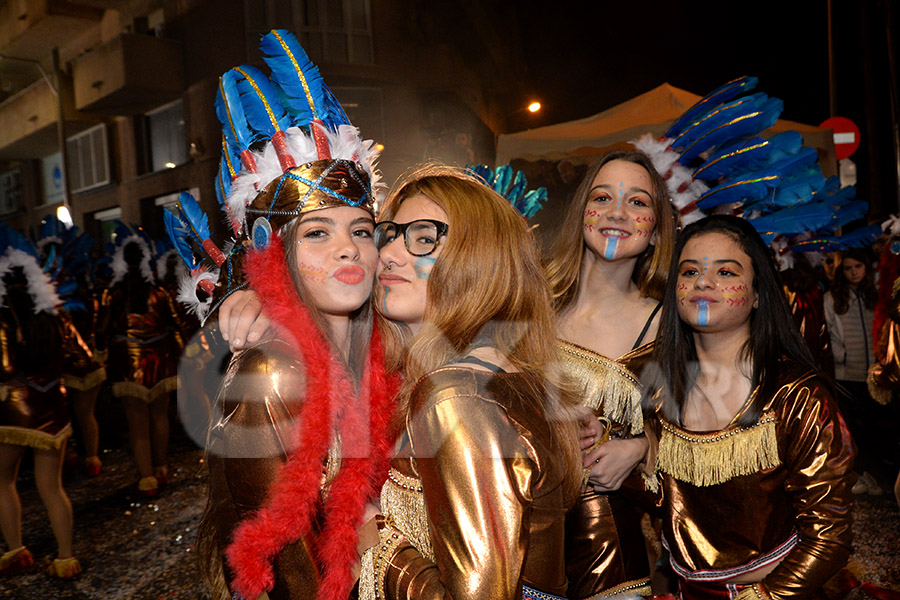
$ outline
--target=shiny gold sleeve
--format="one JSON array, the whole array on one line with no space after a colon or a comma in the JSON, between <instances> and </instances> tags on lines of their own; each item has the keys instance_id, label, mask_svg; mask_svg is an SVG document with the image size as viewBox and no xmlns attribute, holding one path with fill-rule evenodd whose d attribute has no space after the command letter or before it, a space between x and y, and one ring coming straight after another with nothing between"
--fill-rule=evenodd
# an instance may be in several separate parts
<instances>
[{"instance_id":1,"label":"shiny gold sleeve","mask_svg":"<svg viewBox=\"0 0 900 600\"><path fill-rule=\"evenodd\" d=\"M813 378L793 390L778 418L787 449L782 459L789 472L784 489L792 498L792 504L796 514L795 525L800 537L798 544L762 582L764 588L776 600L792 598L812 598L817 590L846 563L851 551L852 537L852 495L850 489L854 481L852 468L856 450L829 387L820 378Z\"/></svg>"},{"instance_id":2,"label":"shiny gold sleeve","mask_svg":"<svg viewBox=\"0 0 900 600\"><path fill-rule=\"evenodd\" d=\"M275 481L291 447L291 433L295 424L292 415L291 404L302 399L303 381L300 366L279 343L246 350L235 356L227 371L216 402L213 427L210 436L210 502L220 547L224 549L230 541L234 528L265 502L270 485ZM314 599L317 589L317 571L310 551L302 539L282 549L276 562L274 586L267 596L272 600Z\"/></svg>"},{"instance_id":3,"label":"shiny gold sleeve","mask_svg":"<svg viewBox=\"0 0 900 600\"><path fill-rule=\"evenodd\" d=\"M430 403L409 421L408 430L422 484L435 561L426 560L410 545L401 545L391 558L384 589L388 598L425 600L448 598L484 600L513 598L517 596L527 545L532 483L540 474L530 446L502 407L491 401L477 396L454 396L454 390L445 389L438 400Z\"/></svg>"},{"instance_id":4,"label":"shiny gold sleeve","mask_svg":"<svg viewBox=\"0 0 900 600\"><path fill-rule=\"evenodd\" d=\"M888 404L900 390L900 278L894 282L894 291L887 313L889 318L885 320L880 333L876 350L876 358L877 362L870 367L867 380L869 392L872 397L882 404Z\"/></svg>"}]
</instances>

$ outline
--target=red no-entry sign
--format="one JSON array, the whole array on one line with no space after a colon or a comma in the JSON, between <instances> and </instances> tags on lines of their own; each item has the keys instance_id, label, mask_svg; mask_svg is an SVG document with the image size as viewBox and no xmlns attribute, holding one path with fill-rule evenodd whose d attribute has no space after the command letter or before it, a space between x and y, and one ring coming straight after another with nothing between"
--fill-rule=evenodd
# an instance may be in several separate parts
<instances>
[{"instance_id":1,"label":"red no-entry sign","mask_svg":"<svg viewBox=\"0 0 900 600\"><path fill-rule=\"evenodd\" d=\"M834 140L836 159L841 160L850 156L856 151L860 143L860 131L856 124L850 119L843 117L831 117L820 124L821 128L833 129L834 135Z\"/></svg>"}]
</instances>

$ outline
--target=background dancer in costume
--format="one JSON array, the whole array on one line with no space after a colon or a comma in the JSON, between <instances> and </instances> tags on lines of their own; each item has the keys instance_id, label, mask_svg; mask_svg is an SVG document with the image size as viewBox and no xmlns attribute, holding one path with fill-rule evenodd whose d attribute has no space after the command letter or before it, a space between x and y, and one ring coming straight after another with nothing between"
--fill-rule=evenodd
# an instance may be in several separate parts
<instances>
[{"instance_id":1,"label":"background dancer in costume","mask_svg":"<svg viewBox=\"0 0 900 600\"><path fill-rule=\"evenodd\" d=\"M592 164L574 197L547 262L547 271L559 317L558 332L562 365L567 375L576 381L584 405L613 423L614 439L585 455L585 467L592 467L591 479L568 518L566 538L566 559L570 598L587 598L597 594L650 593L650 570L641 524L641 511L616 491L645 456L649 446L644 435L638 379L629 369L630 362L645 359L656 336L659 306L673 249L677 219L668 200L666 185L644 153L616 150ZM644 484L636 477L635 486L642 489Z\"/></svg>"},{"instance_id":2,"label":"background dancer in costume","mask_svg":"<svg viewBox=\"0 0 900 600\"><path fill-rule=\"evenodd\" d=\"M378 180L373 142L362 140L291 33L274 29L260 43L273 79L246 65L224 74L216 107L226 129L225 157L243 153L242 165L222 203L237 239L226 257L209 237L208 220L192 197L181 195L177 214L165 214L170 235L191 268L193 282L203 286L203 276L215 268L230 269L237 253L247 253L242 269L276 335L271 339L233 355L215 403L209 442L210 491L200 535L201 568L212 584L214 597L255 599L266 591L270 600L304 599L345 600L350 594L358 572L357 527L363 523L366 503L374 499L385 478L393 442L389 429L396 387L385 374L384 359L369 300L378 255L373 240L374 189ZM255 151L230 147L235 130L254 138ZM277 119L277 129L257 129L270 115ZM191 248L201 247L208 258L196 259Z\"/></svg>"},{"instance_id":3,"label":"background dancer in costume","mask_svg":"<svg viewBox=\"0 0 900 600\"><path fill-rule=\"evenodd\" d=\"M0 242L7 252L0 258L0 392L0 528L8 549L0 558L0 575L10 574L33 565L34 559L23 543L21 507L16 487L18 472L27 447L33 450L35 483L47 511L59 554L47 567L46 575L69 580L81 573L81 567L73 552L73 517L71 505L62 484L62 468L67 439L72 433L62 374L68 363L89 364L92 358L70 320L62 319L58 307L61 303L55 287L37 261L37 251L21 236L4 227L0 235ZM7 244L12 238L18 241L11 246Z\"/></svg>"},{"instance_id":4,"label":"background dancer in costume","mask_svg":"<svg viewBox=\"0 0 900 600\"><path fill-rule=\"evenodd\" d=\"M445 167L432 167L413 172L388 199L375 232L380 251L376 305L391 333L385 340L393 359L402 363L405 384L400 396L401 445L381 495L380 541L364 555L360 585L360 598L481 598L556 597L565 594L564 514L574 501L581 475L576 426L571 414L574 403L548 383L549 369L556 356L549 291L541 271L534 239L525 222L503 198L464 172Z\"/></svg>"},{"instance_id":5,"label":"background dancer in costume","mask_svg":"<svg viewBox=\"0 0 900 600\"><path fill-rule=\"evenodd\" d=\"M41 229L41 236L36 245L42 253L49 270L57 273L56 278L58 289L66 293L69 299L63 318L69 317L88 347L93 347L99 298L92 283L90 254L94 244L93 238L74 226L68 227L51 214L45 217ZM107 378L103 362L95 359L85 363L67 363L64 373L67 396L76 424L75 438L81 442L83 472L89 477L96 477L101 471L102 463L99 457L99 426L95 413L96 403L102 382Z\"/></svg>"},{"instance_id":6,"label":"background dancer in costume","mask_svg":"<svg viewBox=\"0 0 900 600\"><path fill-rule=\"evenodd\" d=\"M128 425L130 444L139 475L138 490L146 496L157 495L159 483L167 479L166 451L169 435L169 414L170 393L177 388L176 369L184 344L181 332L185 329L171 296L155 282L150 266L150 250L146 239L122 225L117 229L117 250L112 264L115 275L112 286L103 292L98 321L97 347L108 354L107 371L114 396L121 399Z\"/></svg>"},{"instance_id":7,"label":"background dancer in costume","mask_svg":"<svg viewBox=\"0 0 900 600\"><path fill-rule=\"evenodd\" d=\"M653 356L654 372L646 371L644 398L648 409L654 412L661 431L658 462L663 489L664 537L684 600L720 598L809 598L844 565L851 551L853 444L827 380L812 368L812 358L793 321L764 242L748 222L733 216L711 216L686 227L679 240L666 291L659 334Z\"/></svg>"}]
</instances>

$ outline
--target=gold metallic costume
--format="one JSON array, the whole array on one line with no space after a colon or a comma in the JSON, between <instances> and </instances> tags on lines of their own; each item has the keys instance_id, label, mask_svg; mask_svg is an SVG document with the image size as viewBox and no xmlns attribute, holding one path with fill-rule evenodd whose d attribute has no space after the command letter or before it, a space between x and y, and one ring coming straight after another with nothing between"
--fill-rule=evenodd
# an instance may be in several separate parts
<instances>
[{"instance_id":1,"label":"gold metallic costume","mask_svg":"<svg viewBox=\"0 0 900 600\"><path fill-rule=\"evenodd\" d=\"M181 321L172 297L161 286L148 286L145 313L130 313L127 308L128 302L123 288L115 287L105 290L101 299L98 338L98 347L108 351L107 374L113 385L113 394L118 397L134 397L149 403L176 389L177 385L176 375L179 357L184 345L182 333L187 327Z\"/></svg>"},{"instance_id":2,"label":"gold metallic costume","mask_svg":"<svg viewBox=\"0 0 900 600\"><path fill-rule=\"evenodd\" d=\"M661 427L658 466L663 481L664 537L674 571L691 585L720 584L740 577L743 582L760 582L740 592L738 598L757 598L757 593L778 599L815 597L818 589L845 564L851 550L853 462L855 449L828 384L821 376L785 359L777 375L782 386L766 404L757 424L745 428L734 424L746 408L722 432L691 432L661 418L647 427Z\"/></svg>"},{"instance_id":3,"label":"gold metallic costume","mask_svg":"<svg viewBox=\"0 0 900 600\"><path fill-rule=\"evenodd\" d=\"M873 399L884 405L890 403L900 391L900 277L893 284L891 300L887 308L887 318L882 326L878 339L876 351L876 361L869 369L867 379L868 390Z\"/></svg>"},{"instance_id":4,"label":"gold metallic costume","mask_svg":"<svg viewBox=\"0 0 900 600\"><path fill-rule=\"evenodd\" d=\"M70 420L64 385L63 370L70 365L72 369L84 368L91 363L91 354L69 319L62 312L55 316L43 314L27 317L31 319L46 319L55 332L56 341L48 339L40 342L51 343L54 347L42 348L38 354L25 348L37 340L25 340L15 333L19 330L0 318L0 443L30 446L43 449L59 448L71 434ZM55 347L61 341L59 348Z\"/></svg>"},{"instance_id":5,"label":"gold metallic costume","mask_svg":"<svg viewBox=\"0 0 900 600\"><path fill-rule=\"evenodd\" d=\"M650 595L650 569L641 526L641 511L620 492L600 493L587 486L566 518L566 571L569 582L568 597L578 599L623 593ZM652 349L652 343L640 347L614 360L572 343L560 340L558 345L565 376L574 382L583 404L599 415L610 419L617 437L629 437L642 433L644 426L641 408L641 390L636 376L630 368L632 363L645 359ZM630 477L624 485L635 484L642 487L639 478Z\"/></svg>"},{"instance_id":6,"label":"gold metallic costume","mask_svg":"<svg viewBox=\"0 0 900 600\"><path fill-rule=\"evenodd\" d=\"M382 492L383 526L380 543L364 555L359 598L421 599L460 598L484 600L518 598L523 585L553 595L566 594L564 555L564 516L571 503L566 497L563 460L544 413L544 390L531 376L520 373L494 373L453 367L437 370L419 382L411 399L400 452L393 458L391 472Z\"/></svg>"},{"instance_id":7,"label":"gold metallic costume","mask_svg":"<svg viewBox=\"0 0 900 600\"><path fill-rule=\"evenodd\" d=\"M304 397L304 370L287 344L279 340L239 352L232 360L225 375L215 408L209 442L209 475L210 495L209 518L214 526L220 557L230 542L235 527L263 505L272 483L276 480L278 468L285 462L292 447L292 430L296 427L293 415L299 411L296 399ZM312 600L318 597L318 572L308 542L302 539L283 548L276 562L274 587L268 593L270 600ZM323 490L337 472L340 465L335 452L330 452L323 483ZM225 579L230 582L233 577L229 572Z\"/></svg>"}]
</instances>

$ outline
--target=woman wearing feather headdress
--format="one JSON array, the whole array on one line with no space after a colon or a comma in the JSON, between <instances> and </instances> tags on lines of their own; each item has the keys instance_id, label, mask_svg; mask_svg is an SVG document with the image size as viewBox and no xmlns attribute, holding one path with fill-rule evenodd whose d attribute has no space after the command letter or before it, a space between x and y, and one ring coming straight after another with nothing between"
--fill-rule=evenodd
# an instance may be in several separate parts
<instances>
[{"instance_id":1,"label":"woman wearing feather headdress","mask_svg":"<svg viewBox=\"0 0 900 600\"><path fill-rule=\"evenodd\" d=\"M662 487L663 541L671 553L670 564L679 578L681 597L687 600L737 599L758 600L817 597L823 584L845 564L852 546L852 497L854 446L835 401L830 380L814 369L811 355L794 322L765 244L750 223L735 216L711 216L687 226L679 239L664 298L660 328L652 361L643 378L645 408L656 416L646 424L657 432L659 443L657 464Z\"/></svg>"},{"instance_id":2,"label":"woman wearing feather headdress","mask_svg":"<svg viewBox=\"0 0 900 600\"><path fill-rule=\"evenodd\" d=\"M72 433L62 372L70 365L91 363L91 354L69 319L63 318L56 287L38 263L36 250L27 251L25 238L15 235L24 245L9 247L0 259L0 400L0 529L8 549L0 558L0 575L10 574L31 566L35 560L23 544L20 501L16 490L18 471L27 448L33 449L35 481L48 514L58 550L57 558L47 567L46 573L54 578L71 579L81 572L80 564L73 554L73 517L71 505L62 484L62 465L67 440ZM0 233L0 244L6 245L8 230Z\"/></svg>"},{"instance_id":3,"label":"woman wearing feather headdress","mask_svg":"<svg viewBox=\"0 0 900 600\"><path fill-rule=\"evenodd\" d=\"M107 356L107 373L115 397L121 399L128 424L130 444L139 475L138 491L147 496L157 495L160 479L164 483L167 476L166 451L169 435L169 413L170 393L177 389L177 363L184 344L181 332L185 329L172 298L164 288L156 283L150 265L150 249L142 230L134 233L123 224L117 230L117 245L112 264L114 276L111 286L104 291L100 303L96 341L98 350Z\"/></svg>"},{"instance_id":4,"label":"woman wearing feather headdress","mask_svg":"<svg viewBox=\"0 0 900 600\"><path fill-rule=\"evenodd\" d=\"M178 247L184 241L204 249L210 260L187 259L196 279L211 264L233 281L236 263L240 260L240 284L254 290L253 299L272 325L273 336L233 354L214 405L209 440L209 497L199 536L201 566L216 599L236 597L253 600L265 592L271 600L306 599L347 600L356 581L358 528L386 473L393 440L389 427L395 393L394 381L386 375L378 329L374 328L370 298L377 257L373 239L375 191L378 182L373 143L351 126L292 34L278 29L264 36L262 46L272 77L245 65L223 75L217 107L226 129L225 156L240 156L234 176L229 176L224 208L236 235L236 242L224 255L211 240L206 219L194 202L181 198L178 216L167 217L167 226ZM240 145L253 138L254 150Z\"/></svg>"}]
</instances>

